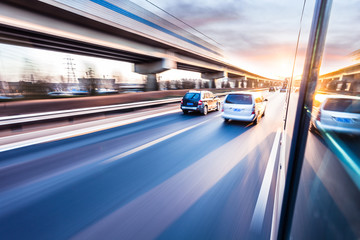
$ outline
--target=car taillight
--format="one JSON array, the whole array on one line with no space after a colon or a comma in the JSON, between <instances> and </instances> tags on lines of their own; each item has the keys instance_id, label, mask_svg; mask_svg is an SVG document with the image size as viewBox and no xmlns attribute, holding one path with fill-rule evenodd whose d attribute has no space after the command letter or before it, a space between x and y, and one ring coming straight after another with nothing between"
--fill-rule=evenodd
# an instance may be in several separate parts
<instances>
[{"instance_id":1,"label":"car taillight","mask_svg":"<svg viewBox=\"0 0 360 240\"><path fill-rule=\"evenodd\" d=\"M255 105L254 103L252 110L252 114L255 114Z\"/></svg>"},{"instance_id":2,"label":"car taillight","mask_svg":"<svg viewBox=\"0 0 360 240\"><path fill-rule=\"evenodd\" d=\"M319 109L316 119L318 121L320 121L321 117L321 110Z\"/></svg>"},{"instance_id":3,"label":"car taillight","mask_svg":"<svg viewBox=\"0 0 360 240\"><path fill-rule=\"evenodd\" d=\"M202 101L200 99L198 102L198 106L201 106L202 105Z\"/></svg>"},{"instance_id":4,"label":"car taillight","mask_svg":"<svg viewBox=\"0 0 360 240\"><path fill-rule=\"evenodd\" d=\"M224 105L222 105L221 112L224 112Z\"/></svg>"},{"instance_id":5,"label":"car taillight","mask_svg":"<svg viewBox=\"0 0 360 240\"><path fill-rule=\"evenodd\" d=\"M183 104L183 99L181 99L181 104Z\"/></svg>"}]
</instances>

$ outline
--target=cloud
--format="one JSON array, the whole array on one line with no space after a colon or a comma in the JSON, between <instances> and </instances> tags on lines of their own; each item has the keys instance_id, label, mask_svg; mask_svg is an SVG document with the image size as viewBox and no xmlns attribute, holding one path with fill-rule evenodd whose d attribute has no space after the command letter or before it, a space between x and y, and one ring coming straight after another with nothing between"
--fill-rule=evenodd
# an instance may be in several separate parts
<instances>
[{"instance_id":1,"label":"cloud","mask_svg":"<svg viewBox=\"0 0 360 240\"><path fill-rule=\"evenodd\" d=\"M176 16L221 44L225 50L232 49L244 49L246 48L255 49L260 46L277 42L283 43L290 42L296 39L297 30L294 26L294 22L297 22L299 18L295 19L292 11L287 11L281 8L278 1L270 1L260 2L243 0L241 1L207 1L199 2L182 0L184 1L171 1L164 3L165 10ZM283 21L289 15L292 15L289 21ZM292 38L289 38L289 34L292 34ZM288 9L289 5L284 7Z\"/></svg>"},{"instance_id":2,"label":"cloud","mask_svg":"<svg viewBox=\"0 0 360 240\"><path fill-rule=\"evenodd\" d=\"M237 57L244 66L250 65L254 68L258 67L260 72L267 68L270 74L277 70L275 66L287 62L292 63L295 50L303 1L273 0L210 0L204 1L182 0L173 1L163 0L153 0L162 8L191 25L220 44L224 51L226 57L233 59ZM350 59L349 54L360 48L360 33L356 27L360 19L360 0L350 0L346 1L335 1L333 4L325 49L324 62L333 66L337 64L344 64L344 59ZM298 59L298 69L302 69L304 59L314 10L315 0L306 2L302 25L302 31ZM274 66L270 70L268 66Z\"/></svg>"},{"instance_id":3,"label":"cloud","mask_svg":"<svg viewBox=\"0 0 360 240\"><path fill-rule=\"evenodd\" d=\"M196 28L206 27L210 24L217 24L232 21L238 21L242 19L241 12L238 7L234 7L234 3L228 3L220 4L215 7L207 4L204 2L197 2L175 1L171 1L169 5L164 9L192 26Z\"/></svg>"}]
</instances>

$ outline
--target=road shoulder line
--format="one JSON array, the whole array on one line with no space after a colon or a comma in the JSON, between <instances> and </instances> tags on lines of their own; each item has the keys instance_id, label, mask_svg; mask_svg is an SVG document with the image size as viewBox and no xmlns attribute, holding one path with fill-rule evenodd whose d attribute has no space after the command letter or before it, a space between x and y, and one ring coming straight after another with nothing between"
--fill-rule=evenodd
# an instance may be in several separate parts
<instances>
[{"instance_id":1,"label":"road shoulder line","mask_svg":"<svg viewBox=\"0 0 360 240\"><path fill-rule=\"evenodd\" d=\"M262 229L263 222L264 218L270 190L276 159L280 140L281 132L280 128L277 131L266 168L263 180L261 186L260 190L255 207L250 227L251 231L256 232L260 232Z\"/></svg>"},{"instance_id":2,"label":"road shoulder line","mask_svg":"<svg viewBox=\"0 0 360 240\"><path fill-rule=\"evenodd\" d=\"M172 110L161 113L154 114L125 120L118 122L108 123L100 125L77 130L54 134L49 136L45 136L13 143L7 144L0 146L0 152L3 152L33 145L47 142L59 140L83 135L95 132L126 125L137 122L142 121L147 119L174 113L181 111L178 109L176 110Z\"/></svg>"}]
</instances>

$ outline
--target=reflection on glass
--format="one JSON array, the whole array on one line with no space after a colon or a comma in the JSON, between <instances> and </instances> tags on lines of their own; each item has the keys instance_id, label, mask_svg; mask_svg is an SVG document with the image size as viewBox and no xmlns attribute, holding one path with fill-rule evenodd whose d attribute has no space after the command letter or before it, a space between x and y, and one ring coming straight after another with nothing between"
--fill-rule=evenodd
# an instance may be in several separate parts
<instances>
[{"instance_id":1,"label":"reflection on glass","mask_svg":"<svg viewBox=\"0 0 360 240\"><path fill-rule=\"evenodd\" d=\"M360 69L358 44L356 38L359 34L359 30L347 28L345 22L350 25L355 17L348 12L342 3L334 2L322 66L313 101L313 106L311 114L310 131L307 139L304 162L297 197L293 222L290 235L294 239L359 239L360 235L360 129ZM347 37L340 41L339 35Z\"/></svg>"}]
</instances>

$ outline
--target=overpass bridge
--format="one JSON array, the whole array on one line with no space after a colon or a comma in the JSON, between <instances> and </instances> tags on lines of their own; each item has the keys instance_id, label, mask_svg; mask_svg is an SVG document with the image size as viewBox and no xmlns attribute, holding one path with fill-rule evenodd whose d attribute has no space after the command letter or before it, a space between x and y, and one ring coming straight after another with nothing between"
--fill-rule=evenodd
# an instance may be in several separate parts
<instances>
[{"instance_id":1,"label":"overpass bridge","mask_svg":"<svg viewBox=\"0 0 360 240\"><path fill-rule=\"evenodd\" d=\"M342 68L332 72L319 76L319 90L331 91L342 92L346 93L346 92L358 94L360 93L360 64L355 64L350 66Z\"/></svg>"},{"instance_id":2,"label":"overpass bridge","mask_svg":"<svg viewBox=\"0 0 360 240\"><path fill-rule=\"evenodd\" d=\"M215 79L226 78L235 82L235 87L247 88L276 85L280 85L281 81L267 78L245 70L226 62L219 47L214 44L210 43L143 8L128 0L86 0L82 1L58 0L29 0L25 1L17 0L5 0L0 3L0 41L4 43L98 57L134 63L134 72L147 76L146 88L154 91L157 87L157 74L170 69L178 69L199 72L202 78L211 80L211 87L215 87Z\"/></svg>"}]
</instances>

